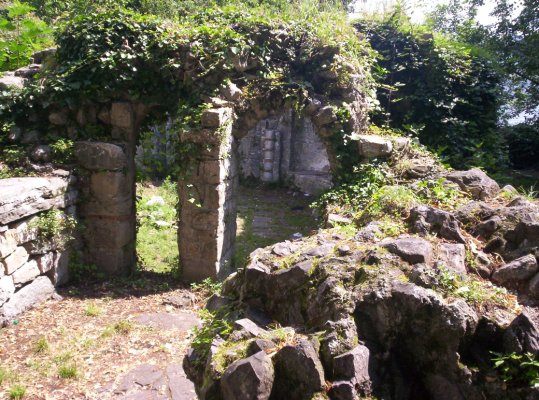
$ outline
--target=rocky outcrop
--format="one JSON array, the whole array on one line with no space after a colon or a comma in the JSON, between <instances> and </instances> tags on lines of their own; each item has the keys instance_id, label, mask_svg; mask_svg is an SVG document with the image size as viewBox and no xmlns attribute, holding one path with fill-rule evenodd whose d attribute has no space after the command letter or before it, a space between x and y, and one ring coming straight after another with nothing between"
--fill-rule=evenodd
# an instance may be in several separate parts
<instances>
[{"instance_id":1,"label":"rocky outcrop","mask_svg":"<svg viewBox=\"0 0 539 400\"><path fill-rule=\"evenodd\" d=\"M445 175L445 178L450 181L457 183L461 189L469 193L477 200L483 200L494 197L499 193L500 189L499 185L483 171L477 168L466 171L458 171L449 173Z\"/></svg>"},{"instance_id":2,"label":"rocky outcrop","mask_svg":"<svg viewBox=\"0 0 539 400\"><path fill-rule=\"evenodd\" d=\"M224 282L222 297L226 312L213 308L218 318L231 318L231 331L216 335L209 350L195 346L185 360L201 399L226 399L222 381L227 366L251 364L253 355L263 351L271 360L274 371L270 399L356 399L371 396L393 400L426 399L463 400L533 398L539 396L539 389L524 385L518 377L509 382L495 368L492 354L537 354L539 341L536 305L539 298L539 270L535 245L536 203L497 195L497 185L480 171L451 173L443 188L457 194L456 205L435 203L414 205L403 216L388 211L390 222L403 224L402 230L395 234L388 230L388 215L363 222L354 235L346 235L337 227L319 231L316 235L276 244L252 253L249 264ZM256 394L263 379L255 373L249 384ZM224 360L223 368L208 368ZM266 367L267 383L272 375ZM522 315L519 301L526 306Z\"/></svg>"}]
</instances>

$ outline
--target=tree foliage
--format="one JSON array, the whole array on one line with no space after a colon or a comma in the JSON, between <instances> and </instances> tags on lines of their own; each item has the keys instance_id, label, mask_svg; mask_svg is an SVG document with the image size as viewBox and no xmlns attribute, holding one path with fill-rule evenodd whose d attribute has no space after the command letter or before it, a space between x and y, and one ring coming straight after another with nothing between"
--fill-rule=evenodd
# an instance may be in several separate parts
<instances>
[{"instance_id":1,"label":"tree foliage","mask_svg":"<svg viewBox=\"0 0 539 400\"><path fill-rule=\"evenodd\" d=\"M497 130L499 76L490 68L488 61L473 53L469 47L446 36L423 30L415 31L402 22L402 15L396 13L382 22L362 21L356 25L358 30L367 36L372 46L380 55L378 63L378 98L381 110L373 115L373 121L379 125L400 129L417 134L421 141L439 154L455 167L478 165L493 170L503 165L504 157L503 141Z\"/></svg>"},{"instance_id":2,"label":"tree foliage","mask_svg":"<svg viewBox=\"0 0 539 400\"><path fill-rule=\"evenodd\" d=\"M27 4L15 1L3 10L4 15L0 14L0 71L15 69L28 64L32 53L36 50L41 48L51 40L50 35L51 31L44 22L32 15L33 8Z\"/></svg>"}]
</instances>

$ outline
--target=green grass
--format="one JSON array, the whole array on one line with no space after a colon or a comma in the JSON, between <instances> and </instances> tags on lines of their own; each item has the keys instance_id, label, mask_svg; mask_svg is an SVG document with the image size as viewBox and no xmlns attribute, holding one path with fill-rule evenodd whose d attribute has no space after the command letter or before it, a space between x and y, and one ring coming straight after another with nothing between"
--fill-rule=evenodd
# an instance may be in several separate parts
<instances>
[{"instance_id":1,"label":"green grass","mask_svg":"<svg viewBox=\"0 0 539 400\"><path fill-rule=\"evenodd\" d=\"M289 239L292 234L298 232L304 235L317 228L317 222L313 217L309 206L312 199L300 196L292 197L289 190L277 187L271 188L261 185L255 185L246 186L242 185L239 190L238 211L238 234L236 240L236 252L233 263L237 267L244 267L248 260L250 253L256 249ZM256 231L253 222L256 216L266 217L270 216L271 220L263 235Z\"/></svg>"},{"instance_id":2,"label":"green grass","mask_svg":"<svg viewBox=\"0 0 539 400\"><path fill-rule=\"evenodd\" d=\"M96 317L102 314L103 310L96 305L92 303L91 303L89 304L88 304L85 310L85 315L88 316L92 317Z\"/></svg>"},{"instance_id":3,"label":"green grass","mask_svg":"<svg viewBox=\"0 0 539 400\"><path fill-rule=\"evenodd\" d=\"M70 363L66 363L59 365L58 370L58 376L63 379L76 379L79 375L79 373L78 368L76 364L72 362L68 362Z\"/></svg>"},{"instance_id":4,"label":"green grass","mask_svg":"<svg viewBox=\"0 0 539 400\"><path fill-rule=\"evenodd\" d=\"M167 273L174 272L178 267L177 224L176 211L177 195L175 183L165 180L161 186L155 187L143 184L137 184L137 216L139 223L139 228L137 234L137 253L143 269L159 273ZM164 204L147 204L153 196L159 196L164 200Z\"/></svg>"},{"instance_id":5,"label":"green grass","mask_svg":"<svg viewBox=\"0 0 539 400\"><path fill-rule=\"evenodd\" d=\"M22 385L18 384L16 384L9 389L9 398L13 400L17 400L21 399L25 396L26 392L26 387Z\"/></svg>"},{"instance_id":6,"label":"green grass","mask_svg":"<svg viewBox=\"0 0 539 400\"><path fill-rule=\"evenodd\" d=\"M125 335L129 334L132 330L133 329L133 325L130 321L126 320L119 320L114 326L114 331L117 333Z\"/></svg>"},{"instance_id":7,"label":"green grass","mask_svg":"<svg viewBox=\"0 0 539 400\"><path fill-rule=\"evenodd\" d=\"M35 353L39 353L40 354L45 353L49 351L50 346L46 338L42 337L35 341L33 348Z\"/></svg>"}]
</instances>

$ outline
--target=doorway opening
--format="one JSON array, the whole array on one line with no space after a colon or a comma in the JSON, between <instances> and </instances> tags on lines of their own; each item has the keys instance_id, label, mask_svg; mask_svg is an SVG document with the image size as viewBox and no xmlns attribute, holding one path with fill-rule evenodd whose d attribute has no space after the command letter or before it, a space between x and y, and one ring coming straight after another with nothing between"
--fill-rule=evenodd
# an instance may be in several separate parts
<instances>
[{"instance_id":1,"label":"doorway opening","mask_svg":"<svg viewBox=\"0 0 539 400\"><path fill-rule=\"evenodd\" d=\"M177 208L178 198L177 183L171 172L174 161L172 127L171 120L170 119L159 124L152 124L140 133L135 160L136 166L136 203L137 231L136 240L137 268L145 272L160 274L169 274L175 277L179 277L178 224Z\"/></svg>"}]
</instances>

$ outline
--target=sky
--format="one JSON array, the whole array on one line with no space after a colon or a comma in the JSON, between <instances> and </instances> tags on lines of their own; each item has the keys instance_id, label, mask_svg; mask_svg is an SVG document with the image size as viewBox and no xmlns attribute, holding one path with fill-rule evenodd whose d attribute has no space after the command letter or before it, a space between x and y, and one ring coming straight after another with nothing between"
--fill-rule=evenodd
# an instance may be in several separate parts
<instances>
[{"instance_id":1,"label":"sky","mask_svg":"<svg viewBox=\"0 0 539 400\"><path fill-rule=\"evenodd\" d=\"M382 12L390 10L395 1L396 0L355 0L355 8L356 12L360 12L365 11L369 13ZM409 0L408 3L411 4L409 11L414 22L422 22L424 18L424 14L431 9L437 4L443 3L446 0L434 0L428 1L429 6L420 6L419 3L425 4L425 1L417 0ZM486 25L492 24L495 20L489 15L493 9L495 4L495 0L486 0L485 5L479 8L478 12L477 19L481 24Z\"/></svg>"}]
</instances>

